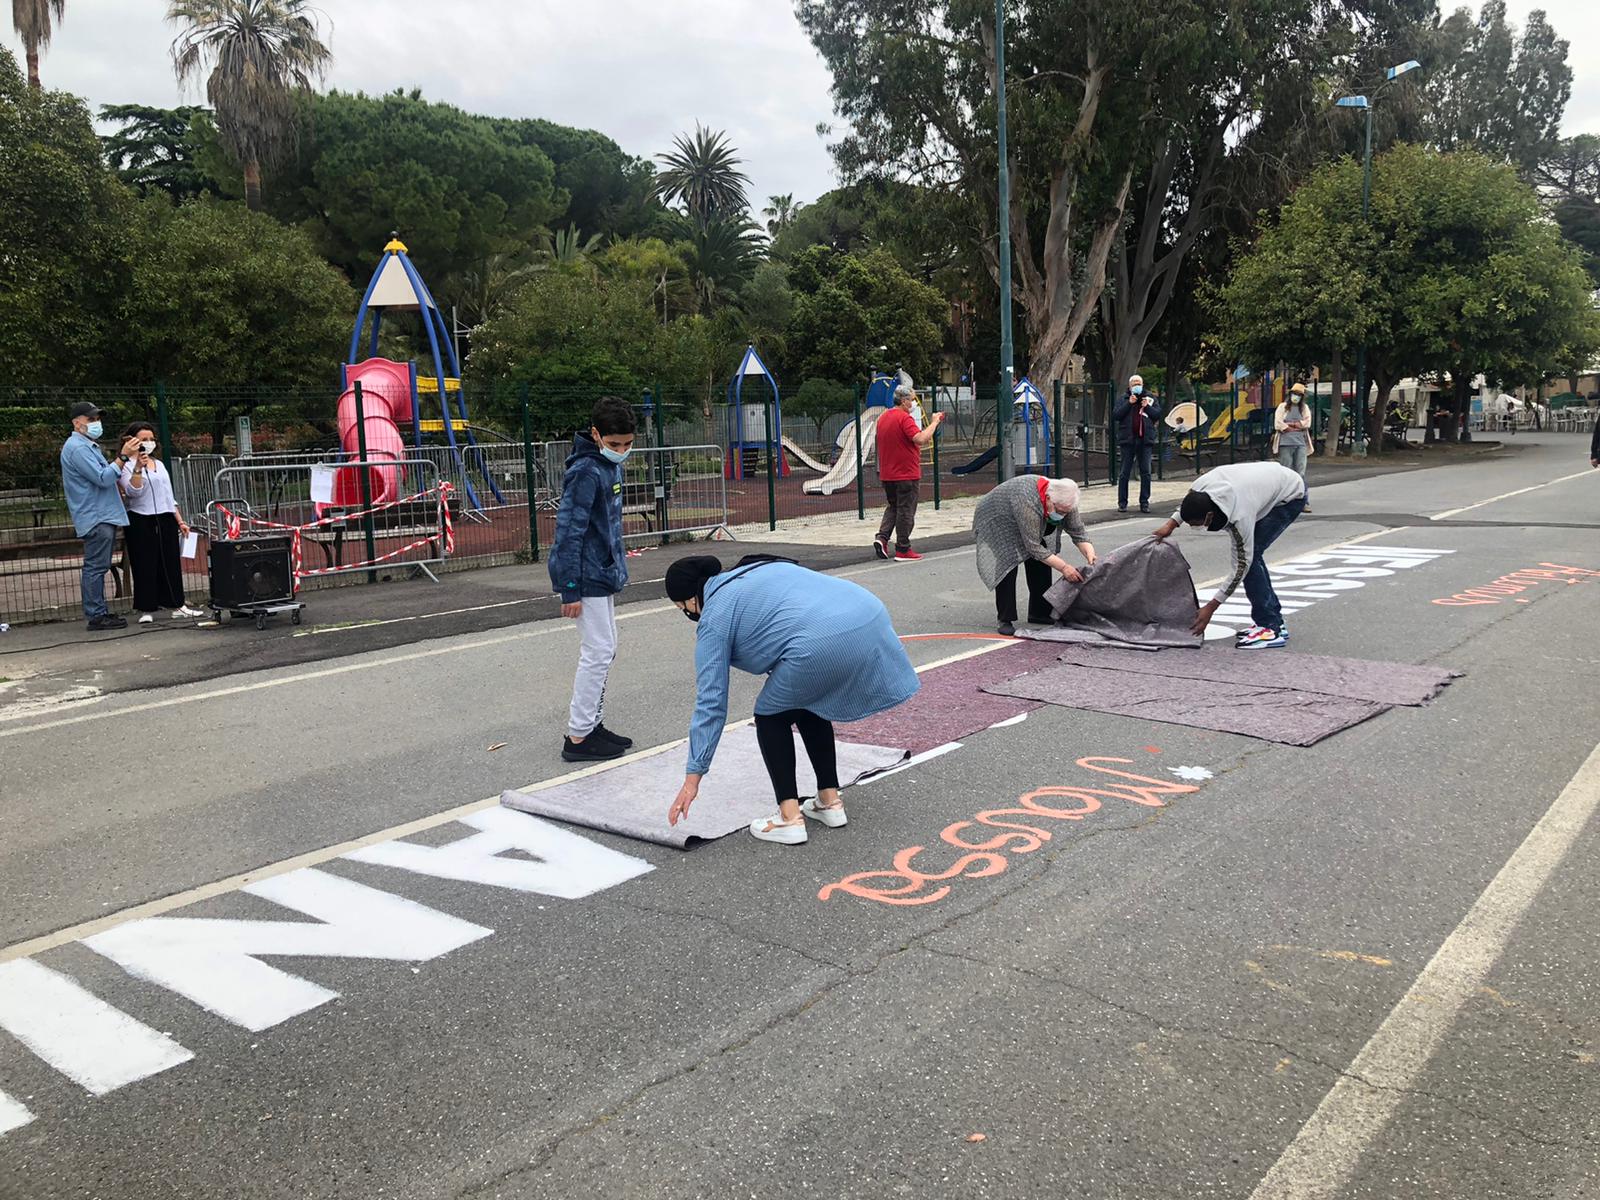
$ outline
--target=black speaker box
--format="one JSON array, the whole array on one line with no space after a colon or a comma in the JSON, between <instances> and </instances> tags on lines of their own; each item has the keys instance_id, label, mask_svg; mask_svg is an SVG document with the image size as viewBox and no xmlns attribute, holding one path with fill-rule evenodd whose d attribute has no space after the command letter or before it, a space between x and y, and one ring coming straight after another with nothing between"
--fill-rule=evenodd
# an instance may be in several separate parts
<instances>
[{"instance_id":1,"label":"black speaker box","mask_svg":"<svg viewBox=\"0 0 1600 1200\"><path fill-rule=\"evenodd\" d=\"M210 542L208 550L211 606L220 609L236 609L259 605L293 601L290 537L274 535L242 539Z\"/></svg>"}]
</instances>

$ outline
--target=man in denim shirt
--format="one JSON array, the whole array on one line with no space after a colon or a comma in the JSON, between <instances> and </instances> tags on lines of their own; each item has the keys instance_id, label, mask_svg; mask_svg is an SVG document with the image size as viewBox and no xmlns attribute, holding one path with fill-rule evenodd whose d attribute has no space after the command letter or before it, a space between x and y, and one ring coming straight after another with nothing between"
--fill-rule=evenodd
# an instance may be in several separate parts
<instances>
[{"instance_id":1,"label":"man in denim shirt","mask_svg":"<svg viewBox=\"0 0 1600 1200\"><path fill-rule=\"evenodd\" d=\"M116 462L107 462L96 440L103 434L100 409L88 402L76 402L68 411L74 431L62 446L60 460L65 495L76 533L84 541L84 561L81 583L82 604L90 631L126 628L127 620L109 612L104 597L105 575L110 570L117 529L129 523L119 488L121 467L132 457L139 439L133 437L124 444Z\"/></svg>"}]
</instances>

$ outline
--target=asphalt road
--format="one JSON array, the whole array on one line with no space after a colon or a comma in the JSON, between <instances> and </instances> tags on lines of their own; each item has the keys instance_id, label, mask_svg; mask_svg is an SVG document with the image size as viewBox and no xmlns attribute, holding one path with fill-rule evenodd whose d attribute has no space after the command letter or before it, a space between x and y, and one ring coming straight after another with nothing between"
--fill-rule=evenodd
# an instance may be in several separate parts
<instances>
[{"instance_id":1,"label":"asphalt road","mask_svg":"<svg viewBox=\"0 0 1600 1200\"><path fill-rule=\"evenodd\" d=\"M576 643L568 624L544 619L0 715L0 1130L0 1197L1140 1197L1597 1197L1600 1189L1600 855L1596 610L1600 579L1577 574L1475 594L1509 573L1550 563L1600 572L1600 472L1589 473L1581 438L1544 435L1497 460L1326 486L1270 556L1281 561L1344 542L1442 552L1293 613L1290 655L1317 653L1445 666L1465 673L1430 707L1392 711L1307 749L1049 706L849 795L852 824L791 850L735 836L682 853L594 833L574 845L499 843L450 878L340 857L358 842L442 847L481 831L439 816L566 770L556 756ZM692 701L692 629L662 601L627 603L606 721L649 747L683 737ZM912 565L861 563L843 570L886 600L903 635L991 632L993 611L963 546ZM961 859L950 828L1042 788L1103 789L1116 781L1084 758L1164 783L1159 807L1110 792L1092 815L1049 821L1049 841ZM147 934L137 977L111 960L153 916L232 920L223 949L163 960ZM927 875L908 905L828 886L900 862ZM1199 580L1225 570L1227 539L1182 534ZM986 648L988 643L932 637L907 646L919 665ZM1102 550L1147 531L1146 520L1096 525ZM324 920L352 935L318 940L305 897L321 888ZM748 717L758 681L735 679L731 719ZM324 989L308 999L281 972Z\"/></svg>"}]
</instances>

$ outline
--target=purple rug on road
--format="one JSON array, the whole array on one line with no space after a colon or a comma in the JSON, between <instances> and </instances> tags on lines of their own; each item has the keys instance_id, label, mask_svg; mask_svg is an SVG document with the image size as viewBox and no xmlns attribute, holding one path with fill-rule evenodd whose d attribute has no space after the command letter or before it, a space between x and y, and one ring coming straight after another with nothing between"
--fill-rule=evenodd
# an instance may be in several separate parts
<instances>
[{"instance_id":1,"label":"purple rug on road","mask_svg":"<svg viewBox=\"0 0 1600 1200\"><path fill-rule=\"evenodd\" d=\"M921 688L911 699L896 708L855 723L836 727L838 737L871 744L901 746L915 755L959 739L1040 707L1038 703L987 693L985 686L1055 662L1060 645L1018 640L993 651L930 669L921 674Z\"/></svg>"},{"instance_id":2,"label":"purple rug on road","mask_svg":"<svg viewBox=\"0 0 1600 1200\"><path fill-rule=\"evenodd\" d=\"M1421 705L1433 696L1457 674L1444 669L1313 656L1267 656L1268 652L1165 650L1157 654L1074 646L1054 665L985 688L997 695L1247 736L1289 745L1308 746L1400 704Z\"/></svg>"},{"instance_id":3,"label":"purple rug on road","mask_svg":"<svg viewBox=\"0 0 1600 1200\"><path fill-rule=\"evenodd\" d=\"M500 804L518 811L685 850L692 840L714 840L747 827L754 819L775 814L776 805L751 724L726 730L687 819L671 827L666 813L683 781L686 748L679 744L537 790L503 792ZM904 761L908 753L901 747L860 744L840 738L836 746L841 785L846 787ZM797 783L803 797L815 794L815 779L797 735Z\"/></svg>"}]
</instances>

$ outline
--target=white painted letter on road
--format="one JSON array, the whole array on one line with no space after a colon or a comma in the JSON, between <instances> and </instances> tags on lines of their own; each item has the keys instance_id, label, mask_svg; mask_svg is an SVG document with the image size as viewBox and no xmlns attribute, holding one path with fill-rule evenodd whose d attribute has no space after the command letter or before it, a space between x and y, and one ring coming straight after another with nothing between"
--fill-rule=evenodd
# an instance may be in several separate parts
<instances>
[{"instance_id":1,"label":"white painted letter on road","mask_svg":"<svg viewBox=\"0 0 1600 1200\"><path fill-rule=\"evenodd\" d=\"M0 1136L31 1123L36 1118L27 1108L3 1092L0 1092Z\"/></svg>"},{"instance_id":2,"label":"white painted letter on road","mask_svg":"<svg viewBox=\"0 0 1600 1200\"><path fill-rule=\"evenodd\" d=\"M348 853L345 857L359 862L385 866L436 877L574 900L614 886L654 870L648 861L617 851L544 820L502 808L491 808L461 818L463 822L483 831L441 847L430 847L398 840L381 843ZM539 862L497 857L510 849L537 856Z\"/></svg>"},{"instance_id":3,"label":"white painted letter on road","mask_svg":"<svg viewBox=\"0 0 1600 1200\"><path fill-rule=\"evenodd\" d=\"M316 923L200 918L150 918L131 922L86 939L83 943L137 977L158 984L243 1027L259 1032L334 999L337 993L257 960L258 955L343 957L413 962L428 961L489 935L492 931L393 895L309 867L247 886L242 890L318 919Z\"/></svg>"},{"instance_id":4,"label":"white painted letter on road","mask_svg":"<svg viewBox=\"0 0 1600 1200\"><path fill-rule=\"evenodd\" d=\"M145 1025L94 996L70 978L27 958L0 964L0 1026L15 1037L35 1055L94 1095L101 1095L190 1060L193 1054L164 1034ZM4 1104L0 1104L0 1132L5 1128Z\"/></svg>"}]
</instances>

